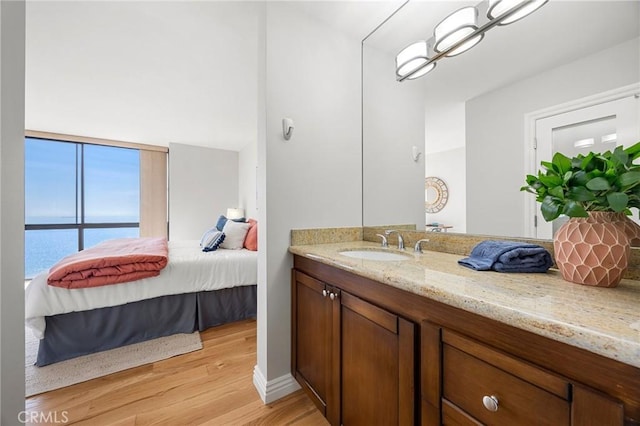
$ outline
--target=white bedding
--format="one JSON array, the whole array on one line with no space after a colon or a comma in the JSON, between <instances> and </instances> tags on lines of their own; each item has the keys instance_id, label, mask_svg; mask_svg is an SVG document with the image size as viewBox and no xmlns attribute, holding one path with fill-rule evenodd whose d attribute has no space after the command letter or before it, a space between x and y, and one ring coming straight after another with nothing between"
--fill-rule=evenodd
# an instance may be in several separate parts
<instances>
[{"instance_id":1,"label":"white bedding","mask_svg":"<svg viewBox=\"0 0 640 426\"><path fill-rule=\"evenodd\" d=\"M167 295L214 290L238 286L257 284L257 252L246 250L229 250L221 249L211 252L201 252L198 240L193 241L169 241L169 258L167 266L161 271L159 276L125 283L81 289L68 289L47 285L47 272L39 274L28 285L25 291L25 303L26 325L31 328L35 336L40 339L44 336L46 316L113 306Z\"/></svg>"}]
</instances>

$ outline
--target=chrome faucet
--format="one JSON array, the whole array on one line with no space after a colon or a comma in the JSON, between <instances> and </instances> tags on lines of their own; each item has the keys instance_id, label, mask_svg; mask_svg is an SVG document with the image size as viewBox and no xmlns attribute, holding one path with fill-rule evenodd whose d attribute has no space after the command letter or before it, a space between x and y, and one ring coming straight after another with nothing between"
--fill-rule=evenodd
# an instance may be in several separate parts
<instances>
[{"instance_id":1,"label":"chrome faucet","mask_svg":"<svg viewBox=\"0 0 640 426\"><path fill-rule=\"evenodd\" d=\"M382 247L384 248L388 247L388 242L386 237L385 236L385 235L380 234L376 234L376 236L381 238L382 239L381 244Z\"/></svg>"},{"instance_id":2,"label":"chrome faucet","mask_svg":"<svg viewBox=\"0 0 640 426\"><path fill-rule=\"evenodd\" d=\"M398 240L398 249L403 250L405 249L404 245L404 241L399 231L395 230L386 230L385 233L387 236L393 233L395 233L399 236L397 236Z\"/></svg>"},{"instance_id":3,"label":"chrome faucet","mask_svg":"<svg viewBox=\"0 0 640 426\"><path fill-rule=\"evenodd\" d=\"M414 252L421 253L423 252L421 247L421 243L425 242L429 242L429 239L421 239L417 241L414 247Z\"/></svg>"}]
</instances>

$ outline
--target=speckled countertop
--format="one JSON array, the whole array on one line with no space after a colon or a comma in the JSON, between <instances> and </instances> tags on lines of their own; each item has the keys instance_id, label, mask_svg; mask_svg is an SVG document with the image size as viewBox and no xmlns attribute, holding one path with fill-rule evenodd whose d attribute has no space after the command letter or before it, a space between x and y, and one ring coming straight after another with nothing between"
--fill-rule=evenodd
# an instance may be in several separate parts
<instances>
[{"instance_id":1,"label":"speckled countertop","mask_svg":"<svg viewBox=\"0 0 640 426\"><path fill-rule=\"evenodd\" d=\"M552 270L545 274L510 274L487 271L479 272L461 266L456 262L463 256L425 250L424 254L414 254L412 248L404 251L409 260L393 261L376 261L351 258L338 253L350 249L381 249L379 244L363 241L353 241L340 243L290 246L291 252L362 276L401 289L486 317L635 366L640 368L640 281L623 280L617 288L611 289L590 287L570 283L563 280L558 271Z\"/></svg>"}]
</instances>

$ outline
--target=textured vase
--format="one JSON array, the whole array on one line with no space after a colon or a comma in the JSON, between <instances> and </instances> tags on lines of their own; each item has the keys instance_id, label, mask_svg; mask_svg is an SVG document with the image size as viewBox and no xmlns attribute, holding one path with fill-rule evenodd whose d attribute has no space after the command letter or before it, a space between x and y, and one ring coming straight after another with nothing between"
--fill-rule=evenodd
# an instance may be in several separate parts
<instances>
[{"instance_id":1,"label":"textured vase","mask_svg":"<svg viewBox=\"0 0 640 426\"><path fill-rule=\"evenodd\" d=\"M640 247L640 226L635 222L628 216L622 213L618 213L619 217L619 222L622 224L629 239L631 247Z\"/></svg>"},{"instance_id":2,"label":"textured vase","mask_svg":"<svg viewBox=\"0 0 640 426\"><path fill-rule=\"evenodd\" d=\"M554 237L554 247L556 263L565 280L575 283L594 286L609 287L617 286L627 268L630 255L630 240L621 214L606 212L590 212L588 218L572 218L559 229Z\"/></svg>"}]
</instances>

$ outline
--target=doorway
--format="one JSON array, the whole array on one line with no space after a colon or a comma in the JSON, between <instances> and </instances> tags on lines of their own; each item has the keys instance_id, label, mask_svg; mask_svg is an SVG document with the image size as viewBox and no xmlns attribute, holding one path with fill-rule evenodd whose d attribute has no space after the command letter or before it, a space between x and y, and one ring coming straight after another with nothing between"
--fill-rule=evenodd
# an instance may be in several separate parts
<instances>
[{"instance_id":1,"label":"doorway","mask_svg":"<svg viewBox=\"0 0 640 426\"><path fill-rule=\"evenodd\" d=\"M528 152L529 174L536 174L542 161L551 161L556 151L570 157L580 154L586 155L590 152L602 152L615 149L617 145L629 146L640 141L640 85L636 84L613 92L592 97L587 101L578 101L552 108L547 113L531 114L529 118L533 132L533 149ZM557 230L568 218L564 215L550 223L544 221L540 212L540 205L534 202L527 211L525 219L532 238L551 239Z\"/></svg>"}]
</instances>

